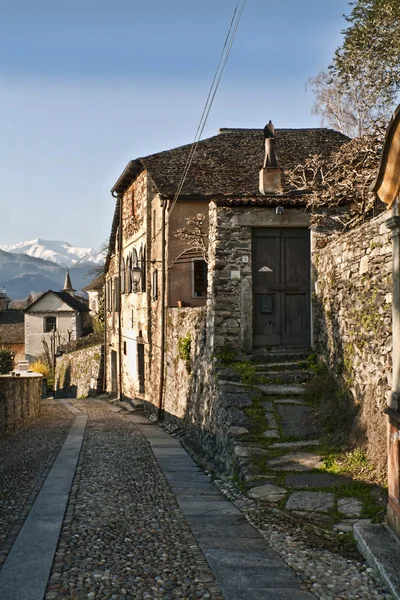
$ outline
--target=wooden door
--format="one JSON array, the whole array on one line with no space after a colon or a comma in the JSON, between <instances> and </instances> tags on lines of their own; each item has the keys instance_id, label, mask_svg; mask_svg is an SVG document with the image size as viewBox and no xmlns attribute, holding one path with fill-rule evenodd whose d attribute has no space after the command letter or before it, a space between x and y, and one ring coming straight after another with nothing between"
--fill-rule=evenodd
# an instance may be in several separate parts
<instances>
[{"instance_id":1,"label":"wooden door","mask_svg":"<svg viewBox=\"0 0 400 600\"><path fill-rule=\"evenodd\" d=\"M310 243L309 230L304 228L275 228L263 229L253 230L253 343L254 347L269 346L310 346Z\"/></svg>"},{"instance_id":2,"label":"wooden door","mask_svg":"<svg viewBox=\"0 0 400 600\"><path fill-rule=\"evenodd\" d=\"M145 391L145 361L144 344L139 342L137 346L138 350L138 364L139 386L139 392L142 393Z\"/></svg>"},{"instance_id":3,"label":"wooden door","mask_svg":"<svg viewBox=\"0 0 400 600\"><path fill-rule=\"evenodd\" d=\"M113 394L116 394L118 390L117 379L117 352L113 350L111 352L111 390Z\"/></svg>"}]
</instances>

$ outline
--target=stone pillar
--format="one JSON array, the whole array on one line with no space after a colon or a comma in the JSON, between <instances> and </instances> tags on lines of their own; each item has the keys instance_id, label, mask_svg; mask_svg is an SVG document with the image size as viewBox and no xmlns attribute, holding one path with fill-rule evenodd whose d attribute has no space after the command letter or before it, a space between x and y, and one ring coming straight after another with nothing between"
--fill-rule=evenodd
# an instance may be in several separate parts
<instances>
[{"instance_id":1,"label":"stone pillar","mask_svg":"<svg viewBox=\"0 0 400 600\"><path fill-rule=\"evenodd\" d=\"M389 494L388 515L388 522L398 535L400 535L400 216L394 215L387 220L386 225L392 232L393 264L393 290L392 313L392 331L393 347L392 351L393 371L392 391L388 395L386 413L388 417L388 490Z\"/></svg>"}]
</instances>

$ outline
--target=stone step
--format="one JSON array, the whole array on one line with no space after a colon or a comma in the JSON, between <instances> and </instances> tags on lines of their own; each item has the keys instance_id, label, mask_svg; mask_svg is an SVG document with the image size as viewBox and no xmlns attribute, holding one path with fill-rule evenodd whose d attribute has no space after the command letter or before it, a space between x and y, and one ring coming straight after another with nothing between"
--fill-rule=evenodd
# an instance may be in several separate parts
<instances>
[{"instance_id":1,"label":"stone step","mask_svg":"<svg viewBox=\"0 0 400 600\"><path fill-rule=\"evenodd\" d=\"M217 366L216 371L220 380L234 382L239 382L241 381L241 377L239 373L238 373L233 369L229 367L218 367Z\"/></svg>"},{"instance_id":2,"label":"stone step","mask_svg":"<svg viewBox=\"0 0 400 600\"><path fill-rule=\"evenodd\" d=\"M292 449L308 447L313 446L319 446L321 441L317 440L300 440L302 441L286 442L278 442L271 445L271 448L284 449Z\"/></svg>"},{"instance_id":3,"label":"stone step","mask_svg":"<svg viewBox=\"0 0 400 600\"><path fill-rule=\"evenodd\" d=\"M258 375L263 375L268 379L269 383L278 384L300 383L304 383L310 380L314 375L313 371L302 370L289 372L283 371L272 371L267 370L263 371L257 371Z\"/></svg>"},{"instance_id":4,"label":"stone step","mask_svg":"<svg viewBox=\"0 0 400 600\"><path fill-rule=\"evenodd\" d=\"M306 406L306 404L303 400L293 397L291 398L275 398L273 402L277 405L285 405L302 406Z\"/></svg>"},{"instance_id":5,"label":"stone step","mask_svg":"<svg viewBox=\"0 0 400 600\"><path fill-rule=\"evenodd\" d=\"M249 360L253 363L261 364L268 363L278 363L294 361L301 361L306 360L310 353L309 349L300 348L296 349L288 349L271 349L268 351L254 353L253 355L249 356Z\"/></svg>"},{"instance_id":6,"label":"stone step","mask_svg":"<svg viewBox=\"0 0 400 600\"><path fill-rule=\"evenodd\" d=\"M285 398L288 396L302 396L305 392L305 387L301 385L283 385L263 384L256 387L264 394L268 396L284 396Z\"/></svg>"},{"instance_id":7,"label":"stone step","mask_svg":"<svg viewBox=\"0 0 400 600\"><path fill-rule=\"evenodd\" d=\"M317 435L316 429L312 422L311 418L313 413L311 407L307 406L281 405L277 405L276 409L281 418L281 425L284 436L293 437L303 439Z\"/></svg>"},{"instance_id":8,"label":"stone step","mask_svg":"<svg viewBox=\"0 0 400 600\"><path fill-rule=\"evenodd\" d=\"M322 457L313 453L305 451L296 452L296 451L281 456L272 458L266 461L266 466L273 471L291 471L295 472L310 471L321 468L322 464Z\"/></svg>"},{"instance_id":9,"label":"stone step","mask_svg":"<svg viewBox=\"0 0 400 600\"><path fill-rule=\"evenodd\" d=\"M267 363L255 364L256 372L262 372L270 370L273 371L291 371L302 370L305 361L298 360L300 361L284 361Z\"/></svg>"}]
</instances>

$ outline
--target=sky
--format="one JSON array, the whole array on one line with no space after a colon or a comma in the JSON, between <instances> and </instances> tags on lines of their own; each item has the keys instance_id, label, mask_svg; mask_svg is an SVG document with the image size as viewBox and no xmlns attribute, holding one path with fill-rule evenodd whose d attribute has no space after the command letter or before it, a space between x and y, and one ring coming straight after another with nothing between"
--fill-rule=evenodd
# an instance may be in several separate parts
<instances>
[{"instance_id":1,"label":"sky","mask_svg":"<svg viewBox=\"0 0 400 600\"><path fill-rule=\"evenodd\" d=\"M76 246L99 248L109 237L115 200L110 196L110 190L130 160L193 141L237 0L47 0L0 0L0 244L11 244L36 238L67 241ZM202 137L214 136L220 127L262 128L271 119L276 127L319 127L321 118L310 115L314 97L306 85L309 78L327 68L341 39L341 31L346 25L343 14L349 14L348 0L248 0L246 5L223 78Z\"/></svg>"}]
</instances>

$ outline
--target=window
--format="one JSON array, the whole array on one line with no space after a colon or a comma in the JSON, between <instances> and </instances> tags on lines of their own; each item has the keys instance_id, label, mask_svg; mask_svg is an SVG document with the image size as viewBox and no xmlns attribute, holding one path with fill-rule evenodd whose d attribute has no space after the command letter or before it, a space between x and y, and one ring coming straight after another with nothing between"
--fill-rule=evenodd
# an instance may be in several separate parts
<instances>
[{"instance_id":1,"label":"window","mask_svg":"<svg viewBox=\"0 0 400 600\"><path fill-rule=\"evenodd\" d=\"M114 285L113 304L113 308L114 312L119 312L120 302L119 277L115 277L114 280Z\"/></svg>"},{"instance_id":2,"label":"window","mask_svg":"<svg viewBox=\"0 0 400 600\"><path fill-rule=\"evenodd\" d=\"M158 272L159 271L155 270L153 272L153 281L152 290L153 300L157 300L158 296Z\"/></svg>"},{"instance_id":3,"label":"window","mask_svg":"<svg viewBox=\"0 0 400 600\"><path fill-rule=\"evenodd\" d=\"M139 291L137 282L135 281L132 268L133 269L134 267L138 267L138 256L136 251L133 247L132 251L131 260L131 271L130 276L131 274L131 280L132 290L135 294Z\"/></svg>"},{"instance_id":4,"label":"window","mask_svg":"<svg viewBox=\"0 0 400 600\"><path fill-rule=\"evenodd\" d=\"M131 192L131 213L134 218L135 215L135 198L134 187Z\"/></svg>"},{"instance_id":5,"label":"window","mask_svg":"<svg viewBox=\"0 0 400 600\"><path fill-rule=\"evenodd\" d=\"M207 297L207 263L203 260L193 260L193 297Z\"/></svg>"},{"instance_id":6,"label":"window","mask_svg":"<svg viewBox=\"0 0 400 600\"><path fill-rule=\"evenodd\" d=\"M141 270L141 281L140 283L142 292L146 292L146 251L144 246L140 251L140 257L139 262Z\"/></svg>"},{"instance_id":7,"label":"window","mask_svg":"<svg viewBox=\"0 0 400 600\"><path fill-rule=\"evenodd\" d=\"M120 271L121 289L121 294L125 293L125 262L123 256L121 259Z\"/></svg>"},{"instance_id":8,"label":"window","mask_svg":"<svg viewBox=\"0 0 400 600\"><path fill-rule=\"evenodd\" d=\"M131 273L132 265L132 259L130 256L126 263L126 269L125 280L126 278L125 284L125 288L127 293L131 293L132 291L132 277Z\"/></svg>"},{"instance_id":9,"label":"window","mask_svg":"<svg viewBox=\"0 0 400 600\"><path fill-rule=\"evenodd\" d=\"M153 210L153 239L155 239L156 235L156 210Z\"/></svg>"},{"instance_id":10,"label":"window","mask_svg":"<svg viewBox=\"0 0 400 600\"><path fill-rule=\"evenodd\" d=\"M124 355L127 355L127 343L125 340L123 343L123 349Z\"/></svg>"},{"instance_id":11,"label":"window","mask_svg":"<svg viewBox=\"0 0 400 600\"><path fill-rule=\"evenodd\" d=\"M56 317L54 316L49 316L44 318L44 332L48 333L49 332L56 329Z\"/></svg>"},{"instance_id":12,"label":"window","mask_svg":"<svg viewBox=\"0 0 400 600\"><path fill-rule=\"evenodd\" d=\"M113 293L112 286L112 281L110 278L108 281L107 279L106 290L106 307L109 313L110 312L112 311L112 291Z\"/></svg>"}]
</instances>

